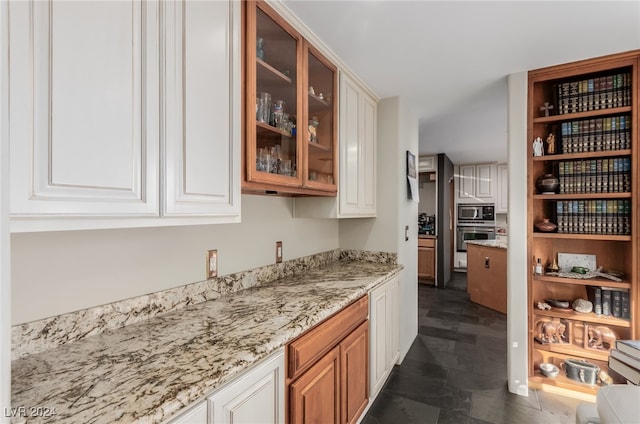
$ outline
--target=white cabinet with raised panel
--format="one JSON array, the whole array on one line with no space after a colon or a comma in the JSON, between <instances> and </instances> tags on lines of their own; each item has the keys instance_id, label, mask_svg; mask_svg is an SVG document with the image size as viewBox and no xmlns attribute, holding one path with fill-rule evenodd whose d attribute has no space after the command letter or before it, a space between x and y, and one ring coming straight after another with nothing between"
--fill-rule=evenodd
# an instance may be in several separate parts
<instances>
[{"instance_id":1,"label":"white cabinet with raised panel","mask_svg":"<svg viewBox=\"0 0 640 424\"><path fill-rule=\"evenodd\" d=\"M11 2L10 25L10 80L11 216L20 218L78 216L157 216L159 212L158 196L159 130L159 35L158 26L159 6L157 2Z\"/></svg>"},{"instance_id":2,"label":"white cabinet with raised panel","mask_svg":"<svg viewBox=\"0 0 640 424\"><path fill-rule=\"evenodd\" d=\"M376 150L377 102L356 81L345 74L341 72L340 79L340 159L339 206L339 217L376 217Z\"/></svg>"},{"instance_id":3,"label":"white cabinet with raised panel","mask_svg":"<svg viewBox=\"0 0 640 424\"><path fill-rule=\"evenodd\" d=\"M500 164L496 166L497 172L497 185L496 202L496 206L495 213L508 213L508 164Z\"/></svg>"},{"instance_id":4,"label":"white cabinet with raised panel","mask_svg":"<svg viewBox=\"0 0 640 424\"><path fill-rule=\"evenodd\" d=\"M285 421L284 406L284 349L280 349L213 393L205 401L170 421L171 424L279 424Z\"/></svg>"},{"instance_id":5,"label":"white cabinet with raised panel","mask_svg":"<svg viewBox=\"0 0 640 424\"><path fill-rule=\"evenodd\" d=\"M10 144L11 148L11 207L12 231L27 231L173 225L199 222L175 220L171 217L208 217L208 222L237 222L239 218L240 186L239 175L240 7L237 2L166 1L128 2L93 2L39 1L35 2L12 2L9 29Z\"/></svg>"},{"instance_id":6,"label":"white cabinet with raised panel","mask_svg":"<svg viewBox=\"0 0 640 424\"><path fill-rule=\"evenodd\" d=\"M269 424L278 424L284 422L284 350L282 349L265 360L212 395L208 398L209 410L209 424L252 424L256 423Z\"/></svg>"},{"instance_id":7,"label":"white cabinet with raised panel","mask_svg":"<svg viewBox=\"0 0 640 424\"><path fill-rule=\"evenodd\" d=\"M458 166L457 186L458 199L463 203L471 203L475 202L480 203L491 203L495 202L496 196L496 164L473 164L471 165L462 165Z\"/></svg>"},{"instance_id":8,"label":"white cabinet with raised panel","mask_svg":"<svg viewBox=\"0 0 640 424\"><path fill-rule=\"evenodd\" d=\"M383 386L399 356L399 275L373 289L369 294L370 320L370 398L374 399Z\"/></svg>"},{"instance_id":9,"label":"white cabinet with raised panel","mask_svg":"<svg viewBox=\"0 0 640 424\"><path fill-rule=\"evenodd\" d=\"M164 68L163 125L164 133L163 216L239 216L240 188L239 174L240 154L240 84L240 38L236 27L240 24L240 8L236 1L164 1L164 47L165 55Z\"/></svg>"},{"instance_id":10,"label":"white cabinet with raised panel","mask_svg":"<svg viewBox=\"0 0 640 424\"><path fill-rule=\"evenodd\" d=\"M377 100L359 83L342 71L340 75L339 124L339 174L338 193L336 198L302 197L295 199L295 216L303 218L352 218L375 217L377 212L376 198L377 160Z\"/></svg>"}]
</instances>

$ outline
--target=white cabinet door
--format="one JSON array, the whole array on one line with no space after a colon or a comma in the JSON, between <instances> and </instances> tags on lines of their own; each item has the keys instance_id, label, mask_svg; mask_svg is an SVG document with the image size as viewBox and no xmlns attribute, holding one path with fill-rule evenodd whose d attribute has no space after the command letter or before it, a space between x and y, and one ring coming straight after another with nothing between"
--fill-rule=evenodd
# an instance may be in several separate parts
<instances>
[{"instance_id":1,"label":"white cabinet door","mask_svg":"<svg viewBox=\"0 0 640 424\"><path fill-rule=\"evenodd\" d=\"M164 120L164 199L162 211L164 216L225 216L239 219L240 209L240 50L240 3L233 1L194 1L174 0L163 2L165 35L164 88L163 114Z\"/></svg>"},{"instance_id":2,"label":"white cabinet door","mask_svg":"<svg viewBox=\"0 0 640 424\"><path fill-rule=\"evenodd\" d=\"M205 400L192 409L184 413L178 417L170 421L170 424L208 424L207 408L207 404Z\"/></svg>"},{"instance_id":3,"label":"white cabinet door","mask_svg":"<svg viewBox=\"0 0 640 424\"><path fill-rule=\"evenodd\" d=\"M390 371L397 362L400 356L399 345L399 334L400 304L399 306L400 293L399 278L397 277L387 283L387 302L388 300L387 315L388 348L387 357Z\"/></svg>"},{"instance_id":4,"label":"white cabinet door","mask_svg":"<svg viewBox=\"0 0 640 424\"><path fill-rule=\"evenodd\" d=\"M352 79L343 73L340 74L340 173L339 206L338 217L376 217L376 196L377 102L370 96Z\"/></svg>"},{"instance_id":5,"label":"white cabinet door","mask_svg":"<svg viewBox=\"0 0 640 424\"><path fill-rule=\"evenodd\" d=\"M271 356L209 397L209 424L278 424L284 422L284 351L280 350L277 354Z\"/></svg>"},{"instance_id":6,"label":"white cabinet door","mask_svg":"<svg viewBox=\"0 0 640 424\"><path fill-rule=\"evenodd\" d=\"M508 164L501 164L497 166L497 188L496 209L496 213L508 213Z\"/></svg>"},{"instance_id":7,"label":"white cabinet door","mask_svg":"<svg viewBox=\"0 0 640 424\"><path fill-rule=\"evenodd\" d=\"M9 59L10 81L11 213L14 218L26 218L73 216L157 216L159 211L158 192L159 106L159 55L158 2L141 2L32 1L10 3L10 55Z\"/></svg>"},{"instance_id":8,"label":"white cabinet door","mask_svg":"<svg viewBox=\"0 0 640 424\"><path fill-rule=\"evenodd\" d=\"M459 168L458 183L458 197L464 199L473 198L475 197L476 183L476 169L475 165L460 165Z\"/></svg>"},{"instance_id":9,"label":"white cabinet door","mask_svg":"<svg viewBox=\"0 0 640 424\"><path fill-rule=\"evenodd\" d=\"M495 179L495 165L488 164L484 165L476 165L476 197L486 199L490 199L495 196L493 186Z\"/></svg>"},{"instance_id":10,"label":"white cabinet door","mask_svg":"<svg viewBox=\"0 0 640 424\"><path fill-rule=\"evenodd\" d=\"M370 292L370 398L374 399L384 384L399 356L399 276L394 278L380 285Z\"/></svg>"},{"instance_id":11,"label":"white cabinet door","mask_svg":"<svg viewBox=\"0 0 640 424\"><path fill-rule=\"evenodd\" d=\"M370 294L370 395L373 399L382 387L389 372L387 360L387 303L387 296L386 283L374 289Z\"/></svg>"}]
</instances>

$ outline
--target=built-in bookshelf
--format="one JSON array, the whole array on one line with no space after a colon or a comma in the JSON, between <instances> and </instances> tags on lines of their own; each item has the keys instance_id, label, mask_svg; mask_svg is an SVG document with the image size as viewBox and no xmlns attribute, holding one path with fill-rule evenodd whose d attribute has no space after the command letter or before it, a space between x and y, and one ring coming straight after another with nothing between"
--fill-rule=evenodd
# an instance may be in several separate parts
<instances>
[{"instance_id":1,"label":"built-in bookshelf","mask_svg":"<svg viewBox=\"0 0 640 424\"><path fill-rule=\"evenodd\" d=\"M638 87L640 50L540 69L529 72L528 101L528 221L529 382L532 387L554 389L568 394L595 395L602 382L601 377L592 385L568 378L562 370L565 359L580 359L596 365L616 382L623 383L624 379L608 367L609 353L617 340L637 338L639 333L638 256L638 120L639 110ZM598 268L586 275L548 268L555 263L559 253L595 256ZM558 377L546 377L539 369L540 363L552 363L561 370ZM575 310L573 302L578 299L588 300L592 306L591 311ZM547 307L546 300L562 300L570 302L568 307ZM545 269L541 275L534 273L538 259ZM548 183L550 174L558 183L550 191ZM544 178L548 185L539 184ZM543 140L542 152L538 145Z\"/></svg>"}]
</instances>

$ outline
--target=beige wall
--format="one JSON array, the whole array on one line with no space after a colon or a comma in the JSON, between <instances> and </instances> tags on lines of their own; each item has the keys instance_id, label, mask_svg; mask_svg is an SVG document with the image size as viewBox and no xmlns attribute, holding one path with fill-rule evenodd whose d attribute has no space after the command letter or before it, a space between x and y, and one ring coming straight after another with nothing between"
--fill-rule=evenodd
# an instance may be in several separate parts
<instances>
[{"instance_id":1,"label":"beige wall","mask_svg":"<svg viewBox=\"0 0 640 424\"><path fill-rule=\"evenodd\" d=\"M187 284L205 279L205 252L209 249L218 249L219 263L219 276L275 263L275 241L283 240L283 259L288 260L316 253L339 248L338 221L326 219L301 219L292 217L292 199L273 197L243 195L242 200L242 223L237 224L84 231L73 231L13 234L11 238L12 300L12 324L17 324Z\"/></svg>"},{"instance_id":2,"label":"beige wall","mask_svg":"<svg viewBox=\"0 0 640 424\"><path fill-rule=\"evenodd\" d=\"M418 147L418 120L398 96L381 100L378 106L378 142L377 217L373 219L345 219L340 221L340 248L390 251L398 253L398 262L404 266L400 282L400 351L403 358L417 334L417 225L418 203L407 200L406 159L406 151L410 149L417 157ZM409 240L405 241L404 227L409 226Z\"/></svg>"}]
</instances>

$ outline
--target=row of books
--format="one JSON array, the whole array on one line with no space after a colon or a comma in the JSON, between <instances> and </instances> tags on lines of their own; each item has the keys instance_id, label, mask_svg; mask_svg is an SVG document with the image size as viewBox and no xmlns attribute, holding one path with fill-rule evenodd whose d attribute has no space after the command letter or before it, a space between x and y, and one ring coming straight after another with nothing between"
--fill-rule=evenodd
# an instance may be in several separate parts
<instances>
[{"instance_id":1,"label":"row of books","mask_svg":"<svg viewBox=\"0 0 640 424\"><path fill-rule=\"evenodd\" d=\"M559 194L598 193L615 193L622 192L626 193L631 191L631 157L621 157L615 158L563 161L558 162Z\"/></svg>"},{"instance_id":2,"label":"row of books","mask_svg":"<svg viewBox=\"0 0 640 424\"><path fill-rule=\"evenodd\" d=\"M627 319L630 319L630 302L629 291L625 289L611 288L609 287L587 286L588 299L593 305L593 312L597 315L610 316Z\"/></svg>"},{"instance_id":3,"label":"row of books","mask_svg":"<svg viewBox=\"0 0 640 424\"><path fill-rule=\"evenodd\" d=\"M631 234L631 201L627 199L596 199L594 200L569 200L556 202L557 232L567 234L590 234L613 235L627 235Z\"/></svg>"},{"instance_id":4,"label":"row of books","mask_svg":"<svg viewBox=\"0 0 640 424\"><path fill-rule=\"evenodd\" d=\"M611 349L608 364L610 369L614 371L626 379L631 383L636 385L640 384L640 340L617 340L614 349Z\"/></svg>"},{"instance_id":5,"label":"row of books","mask_svg":"<svg viewBox=\"0 0 640 424\"><path fill-rule=\"evenodd\" d=\"M574 153L604 151L630 149L631 145L631 129L632 121L630 115L621 115L619 116L614 116L580 120L567 121L561 123L561 153Z\"/></svg>"},{"instance_id":6,"label":"row of books","mask_svg":"<svg viewBox=\"0 0 640 424\"><path fill-rule=\"evenodd\" d=\"M627 106L631 105L631 74L627 72L611 75L561 83L557 85L558 101L559 106L558 113L562 114L582 112Z\"/></svg>"}]
</instances>

